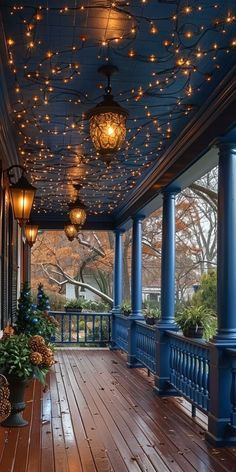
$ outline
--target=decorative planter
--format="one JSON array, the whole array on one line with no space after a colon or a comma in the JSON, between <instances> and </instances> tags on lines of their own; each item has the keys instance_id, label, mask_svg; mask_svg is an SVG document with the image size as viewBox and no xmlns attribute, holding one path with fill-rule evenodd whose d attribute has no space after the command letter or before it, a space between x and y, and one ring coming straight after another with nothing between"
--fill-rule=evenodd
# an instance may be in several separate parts
<instances>
[{"instance_id":1,"label":"decorative planter","mask_svg":"<svg viewBox=\"0 0 236 472\"><path fill-rule=\"evenodd\" d=\"M156 319L154 318L147 318L149 317L145 318L146 324L151 325L155 325L155 323Z\"/></svg>"},{"instance_id":2,"label":"decorative planter","mask_svg":"<svg viewBox=\"0 0 236 472\"><path fill-rule=\"evenodd\" d=\"M202 338L203 336L203 327L199 326L198 326L196 330L196 327L190 327L183 330L183 333L185 337L194 338Z\"/></svg>"},{"instance_id":3,"label":"decorative planter","mask_svg":"<svg viewBox=\"0 0 236 472\"><path fill-rule=\"evenodd\" d=\"M22 413L24 410L26 405L24 401L25 388L28 383L28 380L22 380L16 377L8 375L7 377L8 383L9 381L10 395L9 400L11 404L11 413L9 417L1 423L1 426L8 427L22 427L27 425L29 423L22 417Z\"/></svg>"},{"instance_id":4,"label":"decorative planter","mask_svg":"<svg viewBox=\"0 0 236 472\"><path fill-rule=\"evenodd\" d=\"M65 311L69 313L82 313L82 308L65 308Z\"/></svg>"}]
</instances>

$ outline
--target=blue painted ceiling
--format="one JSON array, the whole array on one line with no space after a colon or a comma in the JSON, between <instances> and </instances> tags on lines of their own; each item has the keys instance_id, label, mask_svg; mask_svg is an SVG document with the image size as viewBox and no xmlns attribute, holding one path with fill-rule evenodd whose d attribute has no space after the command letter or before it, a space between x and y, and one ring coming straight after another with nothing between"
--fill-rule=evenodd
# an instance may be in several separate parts
<instances>
[{"instance_id":1,"label":"blue painted ceiling","mask_svg":"<svg viewBox=\"0 0 236 472\"><path fill-rule=\"evenodd\" d=\"M35 212L49 218L56 213L67 217L68 202L76 198L73 184L81 182L83 186L80 195L92 215L110 215L127 199L136 186L180 133L235 62L236 38L236 11L235 0L214 2L207 0L171 1L143 0L139 1L73 0L64 1L56 0L42 1L24 0L3 2L1 8L8 52L6 71L14 125L16 131L19 153L38 190L35 205ZM85 118L86 111L101 101L106 83L103 76L98 75L97 68L109 61L119 67L119 73L112 78L112 90L116 100L129 111L126 142L109 167L100 160L91 143L88 124Z\"/></svg>"}]
</instances>

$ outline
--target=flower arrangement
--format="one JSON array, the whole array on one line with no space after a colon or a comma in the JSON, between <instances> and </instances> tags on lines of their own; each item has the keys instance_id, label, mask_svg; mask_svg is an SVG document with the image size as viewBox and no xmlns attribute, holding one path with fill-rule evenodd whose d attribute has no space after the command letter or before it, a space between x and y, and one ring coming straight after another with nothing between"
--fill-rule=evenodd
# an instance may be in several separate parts
<instances>
[{"instance_id":1,"label":"flower arrangement","mask_svg":"<svg viewBox=\"0 0 236 472\"><path fill-rule=\"evenodd\" d=\"M11 330L11 334L9 334L9 326L4 331L2 339L0 341L0 370L7 376L13 376L21 380L29 380L35 378L39 380L44 385L46 380L46 375L50 367L55 363L54 358L53 349L51 345L45 341L44 337L37 335L33 336L29 336L25 334L15 334Z\"/></svg>"}]
</instances>

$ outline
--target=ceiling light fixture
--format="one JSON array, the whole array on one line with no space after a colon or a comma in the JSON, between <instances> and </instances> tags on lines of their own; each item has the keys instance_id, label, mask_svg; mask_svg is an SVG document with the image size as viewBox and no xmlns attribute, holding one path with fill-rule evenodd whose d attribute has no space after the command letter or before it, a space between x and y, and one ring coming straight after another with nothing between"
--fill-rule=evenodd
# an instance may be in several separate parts
<instances>
[{"instance_id":1,"label":"ceiling light fixture","mask_svg":"<svg viewBox=\"0 0 236 472\"><path fill-rule=\"evenodd\" d=\"M69 213L69 217L72 225L75 225L80 227L83 226L86 220L87 216L87 209L83 202L80 200L79 195L78 195L75 201L69 205L69 209L70 209ZM75 189L79 192L80 188L81 190L81 185L74 185Z\"/></svg>"},{"instance_id":2,"label":"ceiling light fixture","mask_svg":"<svg viewBox=\"0 0 236 472\"><path fill-rule=\"evenodd\" d=\"M113 98L110 80L112 75L118 71L118 67L108 64L100 67L98 71L107 77L107 84L103 101L98 104L87 112L87 117L90 122L90 135L94 146L96 150L100 155L102 160L110 162L113 154L120 150L125 140L126 134L126 120L128 116L128 111L117 103Z\"/></svg>"},{"instance_id":3,"label":"ceiling light fixture","mask_svg":"<svg viewBox=\"0 0 236 472\"><path fill-rule=\"evenodd\" d=\"M78 230L79 230L77 226L70 223L67 223L64 228L64 231L68 239L68 240L72 242L76 237L78 234Z\"/></svg>"}]
</instances>

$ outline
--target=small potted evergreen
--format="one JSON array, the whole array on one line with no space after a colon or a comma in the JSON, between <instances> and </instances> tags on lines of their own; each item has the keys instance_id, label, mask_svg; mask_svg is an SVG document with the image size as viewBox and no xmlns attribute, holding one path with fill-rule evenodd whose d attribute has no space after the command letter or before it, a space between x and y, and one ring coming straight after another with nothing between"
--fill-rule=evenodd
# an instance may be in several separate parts
<instances>
[{"instance_id":1,"label":"small potted evergreen","mask_svg":"<svg viewBox=\"0 0 236 472\"><path fill-rule=\"evenodd\" d=\"M86 306L85 300L81 297L78 298L70 300L65 304L65 308L66 312L75 313L81 313L83 308Z\"/></svg>"},{"instance_id":2,"label":"small potted evergreen","mask_svg":"<svg viewBox=\"0 0 236 472\"><path fill-rule=\"evenodd\" d=\"M131 304L128 302L123 302L123 304L121 306L121 311L124 316L129 316L131 314L132 310Z\"/></svg>"},{"instance_id":3,"label":"small potted evergreen","mask_svg":"<svg viewBox=\"0 0 236 472\"><path fill-rule=\"evenodd\" d=\"M149 306L147 306L143 311L146 324L150 325L154 325L156 322L160 317L160 310L157 308L153 308Z\"/></svg>"},{"instance_id":4,"label":"small potted evergreen","mask_svg":"<svg viewBox=\"0 0 236 472\"><path fill-rule=\"evenodd\" d=\"M182 329L184 336L194 338L201 338L203 337L208 338L214 334L216 326L216 318L213 313L210 309L202 305L198 306L193 304L184 307L181 311L177 313L176 317L176 321L180 328Z\"/></svg>"}]
</instances>

